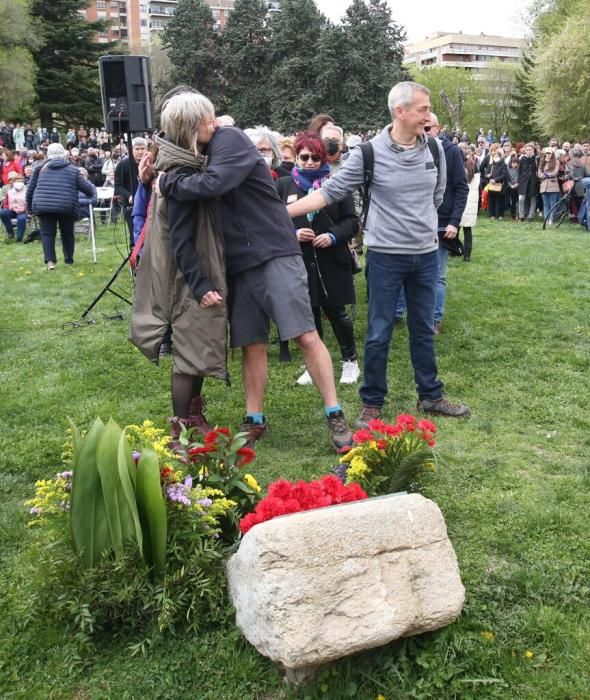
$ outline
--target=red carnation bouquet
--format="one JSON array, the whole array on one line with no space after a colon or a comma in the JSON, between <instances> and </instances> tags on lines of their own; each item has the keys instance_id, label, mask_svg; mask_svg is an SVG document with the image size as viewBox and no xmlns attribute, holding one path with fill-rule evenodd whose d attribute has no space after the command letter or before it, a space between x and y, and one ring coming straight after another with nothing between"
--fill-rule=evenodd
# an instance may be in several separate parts
<instances>
[{"instance_id":1,"label":"red carnation bouquet","mask_svg":"<svg viewBox=\"0 0 590 700\"><path fill-rule=\"evenodd\" d=\"M354 447L341 457L339 465L333 470L345 484L359 483L371 496L404 491L419 491L426 476L436 470L437 458L434 452L436 425L427 419L418 420L415 416L408 414L397 415L395 423L391 424L379 419L368 421L369 428L356 431L353 435Z\"/></svg>"},{"instance_id":2,"label":"red carnation bouquet","mask_svg":"<svg viewBox=\"0 0 590 700\"><path fill-rule=\"evenodd\" d=\"M337 504L351 502L368 498L367 494L359 484L344 485L338 477L329 475L311 482L299 481L295 483L285 480L279 480L269 485L268 490L268 495L258 503L253 513L246 515L240 522L240 529L243 534L247 532L255 525L279 516L305 511Z\"/></svg>"}]
</instances>

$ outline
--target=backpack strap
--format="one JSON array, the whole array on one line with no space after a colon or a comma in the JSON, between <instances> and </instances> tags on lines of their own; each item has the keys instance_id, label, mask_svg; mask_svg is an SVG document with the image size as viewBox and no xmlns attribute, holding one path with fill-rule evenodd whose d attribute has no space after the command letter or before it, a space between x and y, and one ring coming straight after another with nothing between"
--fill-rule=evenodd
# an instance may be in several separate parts
<instances>
[{"instance_id":1,"label":"backpack strap","mask_svg":"<svg viewBox=\"0 0 590 700\"><path fill-rule=\"evenodd\" d=\"M374 167L374 151L371 141L359 144L363 159L363 184L361 190L362 207L361 216L361 227L365 229L371 196L371 185L373 177Z\"/></svg>"},{"instance_id":2,"label":"backpack strap","mask_svg":"<svg viewBox=\"0 0 590 700\"><path fill-rule=\"evenodd\" d=\"M435 138L429 136L427 139L427 143L435 164L437 171L440 171L440 166L439 168L440 160L440 155L437 143Z\"/></svg>"}]
</instances>

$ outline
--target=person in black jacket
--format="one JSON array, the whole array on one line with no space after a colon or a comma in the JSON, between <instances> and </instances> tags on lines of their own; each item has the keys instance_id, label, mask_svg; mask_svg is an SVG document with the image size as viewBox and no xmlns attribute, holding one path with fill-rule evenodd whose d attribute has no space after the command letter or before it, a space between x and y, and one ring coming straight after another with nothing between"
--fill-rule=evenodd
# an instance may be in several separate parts
<instances>
[{"instance_id":1,"label":"person in black jacket","mask_svg":"<svg viewBox=\"0 0 590 700\"><path fill-rule=\"evenodd\" d=\"M216 128L213 119L200 126L199 141L206 144L207 166L202 173L191 175L172 173L160 175L155 190L171 200L186 201L212 200L218 224L223 231L229 291L229 306L232 347L242 347L243 378L246 403L246 414L241 429L248 432L251 443L263 436L268 430L263 410L264 395L267 378L267 346L271 318L277 324L281 339L294 339L303 353L305 363L323 399L326 417L334 448L339 453L352 445L352 435L337 399L331 358L316 329L307 289L307 275L293 226L263 158L246 134L237 127ZM147 155L140 171L143 179L150 175L150 159Z\"/></svg>"},{"instance_id":2,"label":"person in black jacket","mask_svg":"<svg viewBox=\"0 0 590 700\"><path fill-rule=\"evenodd\" d=\"M74 248L74 226L79 214L78 190L83 191L90 199L94 196L95 190L92 184L82 176L78 168L67 160L65 150L60 143L51 143L47 150L47 160L35 168L27 189L27 210L39 216L44 257L47 270L55 270L56 262L55 240L58 224L60 230L65 264L73 264Z\"/></svg>"},{"instance_id":3,"label":"person in black jacket","mask_svg":"<svg viewBox=\"0 0 590 700\"><path fill-rule=\"evenodd\" d=\"M491 222L496 219L502 220L504 208L506 187L509 180L508 168L500 152L496 152L493 156L491 166L488 170L488 185L501 185L501 189L497 191L488 190L488 211Z\"/></svg>"},{"instance_id":4,"label":"person in black jacket","mask_svg":"<svg viewBox=\"0 0 590 700\"><path fill-rule=\"evenodd\" d=\"M141 137L137 137L132 140L132 156L121 159L116 166L114 174L114 194L119 200L124 217L128 227L129 234L130 248L134 247L132 214L133 208L133 200L138 185L137 172L137 168L141 160L147 149L147 141Z\"/></svg>"},{"instance_id":5,"label":"person in black jacket","mask_svg":"<svg viewBox=\"0 0 590 700\"><path fill-rule=\"evenodd\" d=\"M538 188L538 180L537 176L538 160L535 154L534 145L531 143L527 143L524 148L524 154L519 158L518 192L519 221L523 223L526 217L531 223L536 215L536 211Z\"/></svg>"},{"instance_id":6,"label":"person in black jacket","mask_svg":"<svg viewBox=\"0 0 590 700\"><path fill-rule=\"evenodd\" d=\"M323 339L322 311L329 320L340 348L343 365L340 383L355 383L360 375L352 320L346 309L346 304L355 304L355 295L348 242L353 238L358 228L358 221L352 196L348 195L345 199L311 215L298 217L293 220L308 276L309 292L316 328ZM307 195L310 189L317 188L331 174L325 144L318 135L306 131L298 135L295 144L296 161L290 175L279 179L277 185L279 195L286 204ZM296 382L301 385L313 383L307 369Z\"/></svg>"}]
</instances>

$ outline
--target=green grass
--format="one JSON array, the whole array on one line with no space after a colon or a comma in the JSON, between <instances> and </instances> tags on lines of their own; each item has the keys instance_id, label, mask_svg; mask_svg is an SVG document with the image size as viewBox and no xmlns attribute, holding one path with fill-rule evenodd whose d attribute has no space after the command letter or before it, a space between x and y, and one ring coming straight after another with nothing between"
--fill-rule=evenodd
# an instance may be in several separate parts
<instances>
[{"instance_id":1,"label":"green grass","mask_svg":"<svg viewBox=\"0 0 590 700\"><path fill-rule=\"evenodd\" d=\"M449 265L447 312L437 346L439 368L449 396L469 403L473 416L467 421L439 420L438 445L448 459L427 492L442 508L468 593L465 608L458 622L442 631L403 641L334 664L312 685L297 693L286 690L277 669L248 645L233 627L205 630L196 639L183 636L164 640L145 658L131 658L124 644L101 639L91 657L77 659L74 642L61 629L46 625L21 629L10 605L19 577L19 556L29 537L23 500L31 495L34 481L58 471L67 415L86 427L96 415L125 424L151 418L161 425L169 414L169 360L152 366L126 341L129 307L109 294L91 314L96 323L70 332L62 324L77 320L120 262L112 230L100 229L98 263L92 266L87 241L78 241L75 266L45 273L39 244L3 246L0 250L0 387L0 697L5 698L182 698L237 700L287 698L374 699L380 692L387 698L505 698L559 700L590 698L590 564L590 414L590 338L587 236L579 225L542 233L541 226L482 223L474 229L474 251L470 265L452 258ZM266 411L272 428L251 471L265 484L279 476L312 478L326 472L333 462L319 398L313 388L294 386L301 367L298 355L290 365L278 365L278 346L273 345ZM386 417L414 410L415 398L405 328L396 330L391 349ZM243 404L238 355L231 362L232 387L206 382L211 421L238 426ZM357 337L361 346L365 325L364 283L358 275ZM359 410L357 387L344 387L340 396L351 419ZM123 274L118 288L130 290L130 278ZM122 310L124 322L103 317Z\"/></svg>"}]
</instances>

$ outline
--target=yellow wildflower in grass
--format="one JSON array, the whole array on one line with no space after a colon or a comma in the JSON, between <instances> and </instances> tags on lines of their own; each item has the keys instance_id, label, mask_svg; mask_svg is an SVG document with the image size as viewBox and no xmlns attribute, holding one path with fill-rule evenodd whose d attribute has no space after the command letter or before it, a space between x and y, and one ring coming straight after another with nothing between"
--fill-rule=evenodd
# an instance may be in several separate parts
<instances>
[{"instance_id":1,"label":"yellow wildflower in grass","mask_svg":"<svg viewBox=\"0 0 590 700\"><path fill-rule=\"evenodd\" d=\"M131 443L135 447L139 447L143 444L151 444L157 455L160 461L174 458L173 454L168 448L171 439L164 429L156 428L152 420L144 420L141 426L135 425L131 425L127 426L126 431Z\"/></svg>"},{"instance_id":2,"label":"yellow wildflower in grass","mask_svg":"<svg viewBox=\"0 0 590 700\"><path fill-rule=\"evenodd\" d=\"M376 700L386 700L384 696L383 696L380 692L377 696Z\"/></svg>"},{"instance_id":3,"label":"yellow wildflower in grass","mask_svg":"<svg viewBox=\"0 0 590 700\"><path fill-rule=\"evenodd\" d=\"M47 523L47 516L63 513L67 509L70 499L70 494L68 490L69 484L68 480L59 476L56 479L40 480L35 483L35 492L34 497L24 502L25 506L29 507L31 515L37 516L29 522L29 526L33 527L43 525Z\"/></svg>"},{"instance_id":4,"label":"yellow wildflower in grass","mask_svg":"<svg viewBox=\"0 0 590 700\"><path fill-rule=\"evenodd\" d=\"M424 468L430 471L436 471L436 463L432 460L428 460L424 462Z\"/></svg>"},{"instance_id":5,"label":"yellow wildflower in grass","mask_svg":"<svg viewBox=\"0 0 590 700\"><path fill-rule=\"evenodd\" d=\"M244 482L252 489L257 492L261 492L261 488L255 478L251 475L247 473L245 474L244 475Z\"/></svg>"},{"instance_id":6,"label":"yellow wildflower in grass","mask_svg":"<svg viewBox=\"0 0 590 700\"><path fill-rule=\"evenodd\" d=\"M524 652L524 657L530 660L531 659L534 657L534 653L532 651L528 650Z\"/></svg>"},{"instance_id":7,"label":"yellow wildflower in grass","mask_svg":"<svg viewBox=\"0 0 590 700\"><path fill-rule=\"evenodd\" d=\"M494 641L495 637L494 633L490 631L482 631L480 635L484 638L483 639L489 642Z\"/></svg>"}]
</instances>

